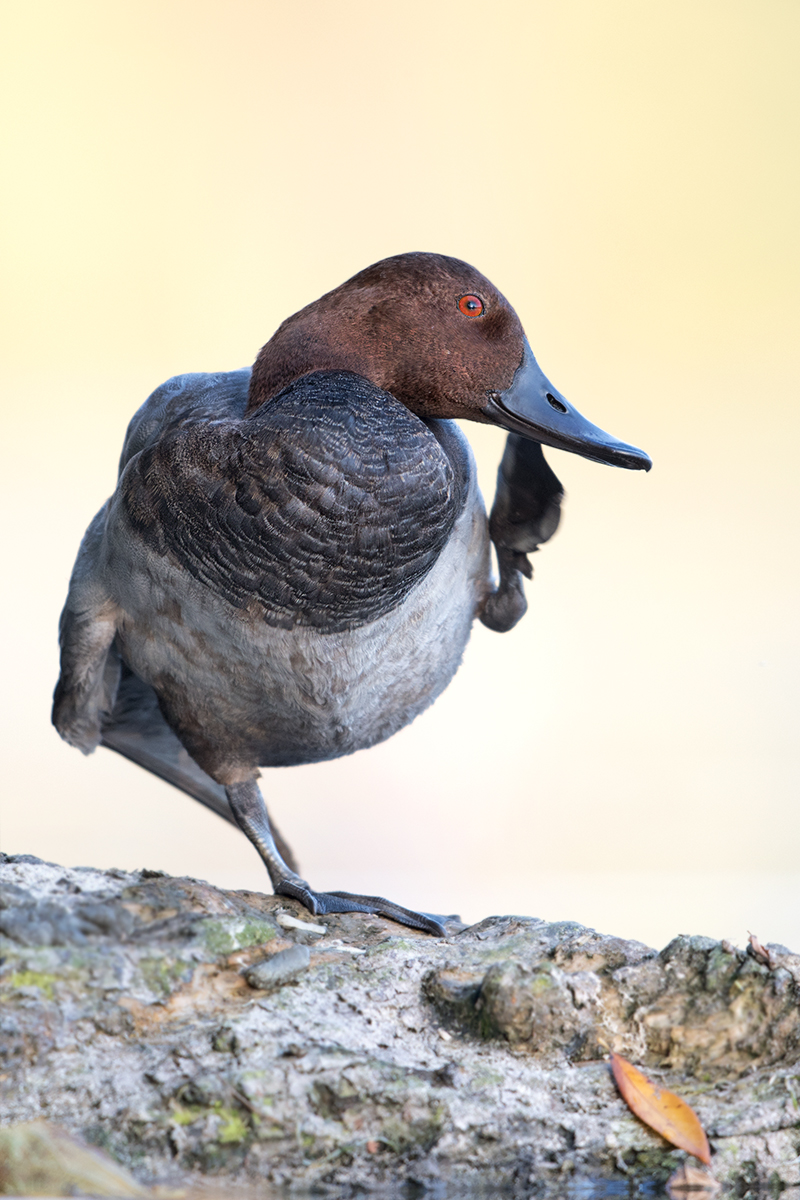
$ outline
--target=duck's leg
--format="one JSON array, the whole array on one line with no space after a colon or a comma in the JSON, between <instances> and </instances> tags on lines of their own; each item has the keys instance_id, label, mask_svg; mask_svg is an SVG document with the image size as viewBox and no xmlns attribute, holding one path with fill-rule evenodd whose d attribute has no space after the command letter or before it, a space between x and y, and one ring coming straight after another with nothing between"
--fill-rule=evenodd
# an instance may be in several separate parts
<instances>
[{"instance_id":1,"label":"duck's leg","mask_svg":"<svg viewBox=\"0 0 800 1200\"><path fill-rule=\"evenodd\" d=\"M380 897L364 896L341 892L320 893L313 891L303 879L288 867L278 851L270 825L267 810L259 788L254 780L227 786L225 790L233 814L239 826L256 848L265 864L275 893L296 899L315 915L349 912L360 912L381 915L407 926L439 936L445 936L446 932L441 922L431 915L409 910Z\"/></svg>"},{"instance_id":2,"label":"duck's leg","mask_svg":"<svg viewBox=\"0 0 800 1200\"><path fill-rule=\"evenodd\" d=\"M562 485L545 460L541 444L511 432L508 437L498 473L497 488L489 522L490 535L496 549L500 578L498 588L489 595L479 616L483 624L495 631L504 632L512 628L525 613L527 607L521 576L532 578L532 568L527 556L553 535L558 527L563 490Z\"/></svg>"}]
</instances>

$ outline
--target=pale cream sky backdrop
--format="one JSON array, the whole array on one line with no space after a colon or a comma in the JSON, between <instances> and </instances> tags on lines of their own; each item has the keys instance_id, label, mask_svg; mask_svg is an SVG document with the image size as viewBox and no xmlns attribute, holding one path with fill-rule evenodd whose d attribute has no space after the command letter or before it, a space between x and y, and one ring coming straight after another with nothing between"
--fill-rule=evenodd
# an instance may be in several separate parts
<instances>
[{"instance_id":1,"label":"pale cream sky backdrop","mask_svg":"<svg viewBox=\"0 0 800 1200\"><path fill-rule=\"evenodd\" d=\"M435 708L386 745L333 764L267 773L264 789L314 886L384 891L398 901L475 918L501 910L577 920L659 944L678 931L800 943L800 807L798 803L798 508L800 5L794 0L495 0L208 2L201 0L10 0L0 12L3 104L3 534L2 849L74 864L162 867L231 885L266 887L267 879L246 840L192 801L105 750L88 760L61 743L49 725L58 615L81 532L110 491L126 421L153 388L173 373L247 365L282 318L376 259L410 249L436 250L472 261L511 298L545 372L591 420L652 453L651 475L618 472L559 452L549 455L569 494L561 532L537 558L527 620L504 637L477 627L462 670ZM499 430L468 428L489 494L504 438Z\"/></svg>"}]
</instances>

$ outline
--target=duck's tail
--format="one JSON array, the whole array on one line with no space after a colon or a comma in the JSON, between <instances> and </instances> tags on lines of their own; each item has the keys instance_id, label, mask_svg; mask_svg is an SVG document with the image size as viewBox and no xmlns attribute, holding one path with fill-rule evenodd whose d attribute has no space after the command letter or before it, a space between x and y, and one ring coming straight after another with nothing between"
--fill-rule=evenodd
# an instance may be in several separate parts
<instances>
[{"instance_id":1,"label":"duck's tail","mask_svg":"<svg viewBox=\"0 0 800 1200\"><path fill-rule=\"evenodd\" d=\"M120 681L111 713L104 722L101 743L180 789L238 828L222 785L218 784L197 765L164 719L154 690L135 675L126 665L122 664ZM283 859L292 870L298 871L292 851L275 827L270 816L270 824L276 844Z\"/></svg>"}]
</instances>

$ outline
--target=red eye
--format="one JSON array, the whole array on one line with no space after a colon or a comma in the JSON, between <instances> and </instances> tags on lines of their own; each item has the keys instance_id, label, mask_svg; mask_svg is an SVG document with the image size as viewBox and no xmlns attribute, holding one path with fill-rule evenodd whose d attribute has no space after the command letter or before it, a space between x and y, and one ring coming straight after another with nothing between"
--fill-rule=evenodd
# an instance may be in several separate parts
<instances>
[{"instance_id":1,"label":"red eye","mask_svg":"<svg viewBox=\"0 0 800 1200\"><path fill-rule=\"evenodd\" d=\"M482 314L484 307L482 300L476 295L468 294L462 296L458 302L459 309L462 314L469 317L476 317Z\"/></svg>"}]
</instances>

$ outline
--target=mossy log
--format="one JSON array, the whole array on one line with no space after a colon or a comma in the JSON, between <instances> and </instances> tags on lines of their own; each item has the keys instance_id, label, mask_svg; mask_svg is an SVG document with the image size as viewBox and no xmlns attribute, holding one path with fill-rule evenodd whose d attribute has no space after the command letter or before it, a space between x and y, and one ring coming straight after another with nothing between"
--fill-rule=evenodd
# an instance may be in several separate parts
<instances>
[{"instance_id":1,"label":"mossy log","mask_svg":"<svg viewBox=\"0 0 800 1200\"><path fill-rule=\"evenodd\" d=\"M453 921L440 940L359 913L323 918L320 928L290 900L146 872L64 869L20 854L0 857L0 1125L45 1118L104 1149L143 1184L181 1185L200 1174L222 1182L264 1182L294 1190L390 1190L398 1186L563 1191L570 1179L664 1181L686 1157L632 1116L618 1095L605 1058L614 1049L695 1107L711 1142L713 1174L726 1187L783 1189L800 1183L800 956L769 946L767 960L707 938L678 936L661 952L579 926L521 917L491 917L468 929ZM261 971L253 969L283 951L292 952Z\"/></svg>"}]
</instances>

